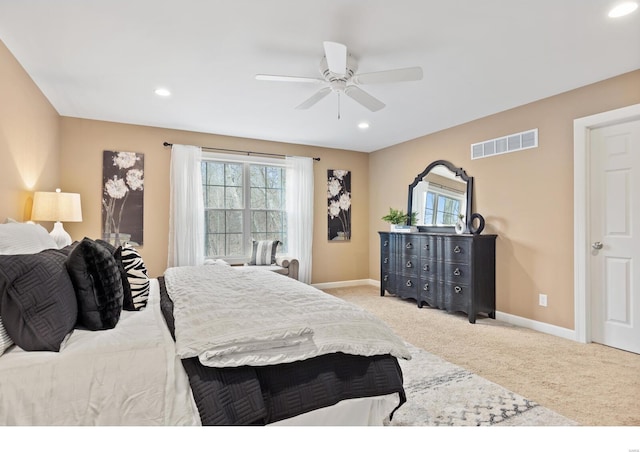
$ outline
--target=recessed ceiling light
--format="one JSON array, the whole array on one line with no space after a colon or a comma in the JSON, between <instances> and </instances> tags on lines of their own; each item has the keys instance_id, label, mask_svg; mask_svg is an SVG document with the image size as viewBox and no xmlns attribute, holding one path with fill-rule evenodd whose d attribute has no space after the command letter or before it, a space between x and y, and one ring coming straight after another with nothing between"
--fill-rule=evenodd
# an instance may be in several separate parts
<instances>
[{"instance_id":1,"label":"recessed ceiling light","mask_svg":"<svg viewBox=\"0 0 640 452\"><path fill-rule=\"evenodd\" d=\"M630 2L625 2L618 5L609 11L608 16L614 18L621 17L630 14L638 8L638 2L628 1Z\"/></svg>"},{"instance_id":2,"label":"recessed ceiling light","mask_svg":"<svg viewBox=\"0 0 640 452\"><path fill-rule=\"evenodd\" d=\"M369 123L365 122L361 122L358 124L358 128L363 129L368 129L369 127Z\"/></svg>"},{"instance_id":3,"label":"recessed ceiling light","mask_svg":"<svg viewBox=\"0 0 640 452\"><path fill-rule=\"evenodd\" d=\"M166 97L166 96L170 96L170 94L171 94L169 90L164 88L159 88L155 90L155 94Z\"/></svg>"}]
</instances>

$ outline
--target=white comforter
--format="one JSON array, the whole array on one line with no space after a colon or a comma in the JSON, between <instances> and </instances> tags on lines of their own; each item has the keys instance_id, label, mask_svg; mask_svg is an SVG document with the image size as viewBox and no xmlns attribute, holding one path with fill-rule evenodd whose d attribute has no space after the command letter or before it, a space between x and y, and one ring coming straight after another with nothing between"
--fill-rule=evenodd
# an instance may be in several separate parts
<instances>
[{"instance_id":1,"label":"white comforter","mask_svg":"<svg viewBox=\"0 0 640 452\"><path fill-rule=\"evenodd\" d=\"M152 278L150 298L146 309L138 312L123 311L115 329L100 331L74 330L61 352L26 352L15 345L0 358L0 425L198 425L200 421L191 393L187 377L180 362L176 359L174 344L161 313L158 281Z\"/></svg>"},{"instance_id":2,"label":"white comforter","mask_svg":"<svg viewBox=\"0 0 640 452\"><path fill-rule=\"evenodd\" d=\"M232 367L246 365L267 365L297 361L334 352L368 356L390 354L398 358L410 359L410 354L403 341L383 322L363 309L297 281L269 271L239 271L229 266L210 265L206 266L169 268L165 273L166 290L174 303L176 346L178 355L182 358L198 356L203 365L215 367Z\"/></svg>"}]
</instances>

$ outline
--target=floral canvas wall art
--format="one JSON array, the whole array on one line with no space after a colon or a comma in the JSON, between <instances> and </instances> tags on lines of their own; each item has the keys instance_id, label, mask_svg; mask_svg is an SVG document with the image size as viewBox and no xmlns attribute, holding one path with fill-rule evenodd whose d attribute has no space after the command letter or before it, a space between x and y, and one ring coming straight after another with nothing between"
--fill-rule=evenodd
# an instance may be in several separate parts
<instances>
[{"instance_id":1,"label":"floral canvas wall art","mask_svg":"<svg viewBox=\"0 0 640 452\"><path fill-rule=\"evenodd\" d=\"M351 238L351 172L348 170L328 170L328 188L327 192L328 202L328 239L332 241L349 241Z\"/></svg>"},{"instance_id":2,"label":"floral canvas wall art","mask_svg":"<svg viewBox=\"0 0 640 452\"><path fill-rule=\"evenodd\" d=\"M144 154L132 152L120 152L105 150L103 154L102 209L102 239L116 246L127 242L133 245L143 245L143 216L144 182Z\"/></svg>"}]
</instances>

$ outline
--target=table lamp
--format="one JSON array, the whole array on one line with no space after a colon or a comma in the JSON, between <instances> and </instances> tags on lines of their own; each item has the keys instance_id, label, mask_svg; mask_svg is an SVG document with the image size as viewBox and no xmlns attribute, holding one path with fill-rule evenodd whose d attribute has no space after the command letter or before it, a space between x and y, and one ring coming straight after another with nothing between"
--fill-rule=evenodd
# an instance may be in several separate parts
<instances>
[{"instance_id":1,"label":"table lamp","mask_svg":"<svg viewBox=\"0 0 640 452\"><path fill-rule=\"evenodd\" d=\"M70 235L64 230L62 222L81 222L82 218L80 194L76 193L63 193L59 188L54 192L35 192L34 197L31 219L33 221L55 221L54 226L50 234L60 249L72 243Z\"/></svg>"}]
</instances>

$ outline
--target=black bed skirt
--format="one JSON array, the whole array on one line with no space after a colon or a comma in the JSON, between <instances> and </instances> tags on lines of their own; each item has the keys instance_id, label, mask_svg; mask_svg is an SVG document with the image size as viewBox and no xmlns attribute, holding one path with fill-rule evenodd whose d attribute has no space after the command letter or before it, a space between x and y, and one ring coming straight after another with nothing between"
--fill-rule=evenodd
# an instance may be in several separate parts
<instances>
[{"instance_id":1,"label":"black bed skirt","mask_svg":"<svg viewBox=\"0 0 640 452\"><path fill-rule=\"evenodd\" d=\"M400 397L399 408L406 400L401 369L396 358L390 355L368 357L338 353L332 353L297 362L265 366L246 366L230 368L215 368L202 365L197 358L182 359L182 364L187 374L203 425L265 425L317 409L333 405L342 400L398 393ZM159 276L162 314L175 341L175 330L172 301L167 294L164 278Z\"/></svg>"}]
</instances>

